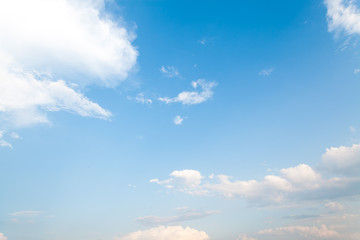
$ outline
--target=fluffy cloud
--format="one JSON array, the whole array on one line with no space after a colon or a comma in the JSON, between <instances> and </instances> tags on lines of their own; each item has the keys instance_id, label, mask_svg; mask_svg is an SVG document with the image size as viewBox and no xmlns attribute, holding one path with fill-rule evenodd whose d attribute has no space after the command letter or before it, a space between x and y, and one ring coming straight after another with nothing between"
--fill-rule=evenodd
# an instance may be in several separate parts
<instances>
[{"instance_id":1,"label":"fluffy cloud","mask_svg":"<svg viewBox=\"0 0 360 240\"><path fill-rule=\"evenodd\" d=\"M174 171L168 179L161 181L157 179L152 179L150 181L174 190L192 194L210 195L219 194L229 198L242 198L247 199L249 203L256 206L273 205L296 203L300 201L309 201L329 199L333 199L360 194L358 187L360 183L360 178L356 177L352 178L344 177L323 178L322 176L309 166L305 164L279 170L282 175L267 175L261 181L253 180L232 180L232 177L225 175L211 175L207 178L203 177L200 172L193 170Z\"/></svg>"},{"instance_id":2,"label":"fluffy cloud","mask_svg":"<svg viewBox=\"0 0 360 240\"><path fill-rule=\"evenodd\" d=\"M326 225L321 225L320 227L312 226L291 226L281 227L274 229L267 229L259 231L260 236L261 235L288 235L290 234L299 235L308 239L337 239L342 238L342 235L334 230L333 229L329 229ZM289 239L289 236L287 236L287 239Z\"/></svg>"},{"instance_id":3,"label":"fluffy cloud","mask_svg":"<svg viewBox=\"0 0 360 240\"><path fill-rule=\"evenodd\" d=\"M127 77L128 73L134 65L138 54L136 50L131 44L133 37L128 31L104 12L104 1L99 1L37 0L32 1L20 0L2 1L0 5L0 35L1 51L13 57L16 62L22 64L28 69L34 69L38 71L49 71L57 76L66 77L74 76L73 81L88 81L95 76L95 82L108 86L113 85ZM78 79L78 75L84 75L89 78Z\"/></svg>"},{"instance_id":4,"label":"fluffy cloud","mask_svg":"<svg viewBox=\"0 0 360 240\"><path fill-rule=\"evenodd\" d=\"M347 34L360 34L360 11L358 7L354 3L354 1L338 0L324 0L327 7L328 27L330 32L344 32Z\"/></svg>"},{"instance_id":5,"label":"fluffy cloud","mask_svg":"<svg viewBox=\"0 0 360 240\"><path fill-rule=\"evenodd\" d=\"M181 212L180 214L173 216L166 217L152 216L141 217L136 219L136 221L144 225L150 226L167 225L172 225L177 224L181 222L198 219L204 218L208 216L210 216L214 214L219 213L219 211L197 211L189 209L185 209L185 210L180 209L179 211Z\"/></svg>"},{"instance_id":6,"label":"fluffy cloud","mask_svg":"<svg viewBox=\"0 0 360 240\"><path fill-rule=\"evenodd\" d=\"M170 78L176 77L180 77L180 74L176 67L170 66L166 66L168 67L163 66L160 68L160 72L164 75L162 76Z\"/></svg>"},{"instance_id":7,"label":"fluffy cloud","mask_svg":"<svg viewBox=\"0 0 360 240\"><path fill-rule=\"evenodd\" d=\"M204 191L201 186L200 187L203 178L204 178L199 171L186 169L188 170L173 171L170 175L170 178L165 180L161 181L158 179L151 179L150 182L155 183L162 185L165 185L165 187L170 189L175 188L180 191L184 191L191 194L200 194L204 193Z\"/></svg>"},{"instance_id":8,"label":"fluffy cloud","mask_svg":"<svg viewBox=\"0 0 360 240\"><path fill-rule=\"evenodd\" d=\"M0 240L7 240L8 238L2 233L0 233Z\"/></svg>"},{"instance_id":9,"label":"fluffy cloud","mask_svg":"<svg viewBox=\"0 0 360 240\"><path fill-rule=\"evenodd\" d=\"M113 20L104 11L104 2L100 1L34 0L35 1L15 0L13 1L1 1L0 6L0 126L7 127L22 127L37 123L48 123L46 112L63 110L77 114L81 116L108 119L112 114L88 99L78 90L74 88L76 82L82 86L88 84L97 84L105 86L114 86L126 78L135 64L138 53L131 43L133 37L120 23Z\"/></svg>"},{"instance_id":10,"label":"fluffy cloud","mask_svg":"<svg viewBox=\"0 0 360 240\"><path fill-rule=\"evenodd\" d=\"M188 227L184 228L180 226L171 226L167 227L163 226L158 227L149 229L149 230L133 232L123 237L116 237L115 240L185 240L183 239L190 240L208 240L209 238L205 232L196 230Z\"/></svg>"},{"instance_id":11,"label":"fluffy cloud","mask_svg":"<svg viewBox=\"0 0 360 240\"><path fill-rule=\"evenodd\" d=\"M351 175L358 176L360 169L360 144L355 144L350 147L341 146L339 147L333 147L326 149L326 153L322 157L322 168L333 173L338 174Z\"/></svg>"},{"instance_id":12,"label":"fluffy cloud","mask_svg":"<svg viewBox=\"0 0 360 240\"><path fill-rule=\"evenodd\" d=\"M184 91L178 94L178 96L173 98L165 97L163 98L161 97L157 100L167 103L179 102L183 104L188 105L198 104L206 101L212 97L213 93L212 89L216 86L216 82L208 82L204 79L200 79L196 81L193 81L191 85L195 90L201 87L201 91Z\"/></svg>"}]
</instances>

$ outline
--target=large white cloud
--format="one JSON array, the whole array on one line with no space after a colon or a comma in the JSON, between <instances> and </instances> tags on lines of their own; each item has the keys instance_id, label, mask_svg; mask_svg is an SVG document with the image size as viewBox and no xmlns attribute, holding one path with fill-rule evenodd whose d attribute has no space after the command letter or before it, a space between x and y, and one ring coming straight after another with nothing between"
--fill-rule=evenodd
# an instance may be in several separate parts
<instances>
[{"instance_id":1,"label":"large white cloud","mask_svg":"<svg viewBox=\"0 0 360 240\"><path fill-rule=\"evenodd\" d=\"M340 32L344 32L347 34L360 34L360 12L359 8L355 5L354 1L346 0L324 0L327 7L328 27L330 31Z\"/></svg>"},{"instance_id":2,"label":"large white cloud","mask_svg":"<svg viewBox=\"0 0 360 240\"><path fill-rule=\"evenodd\" d=\"M72 1L64 0L13 0L0 2L0 39L1 51L13 57L16 62L22 64L27 69L42 71L49 71L59 77L77 77L72 80L89 82L93 78L98 83L112 86L127 77L128 73L135 64L138 53L131 43L133 36L123 27L104 12L103 7L103 1L79 0ZM80 79L79 76L87 76Z\"/></svg>"},{"instance_id":3,"label":"large white cloud","mask_svg":"<svg viewBox=\"0 0 360 240\"><path fill-rule=\"evenodd\" d=\"M350 147L343 146L337 147L333 147L326 149L326 153L323 154L322 159L322 167L328 171L339 174L352 175L359 175L360 171L360 144L354 144Z\"/></svg>"},{"instance_id":4,"label":"large white cloud","mask_svg":"<svg viewBox=\"0 0 360 240\"><path fill-rule=\"evenodd\" d=\"M116 237L115 240L186 240L208 240L209 238L205 232L190 228L190 227L172 226L167 227L163 226L158 226L160 227L153 228L143 231L139 231L131 233L123 237Z\"/></svg>"},{"instance_id":5,"label":"large white cloud","mask_svg":"<svg viewBox=\"0 0 360 240\"><path fill-rule=\"evenodd\" d=\"M63 110L77 114L81 116L108 119L112 114L90 100L80 92L81 88L76 88L75 82L81 87L88 84L98 84L104 86L115 86L127 77L136 62L138 53L131 43L133 36L126 29L120 20L114 20L104 12L104 2L99 0L74 1L60 0L14 0L12 1L0 1L0 127L22 127L37 123L48 123L46 112Z\"/></svg>"}]
</instances>

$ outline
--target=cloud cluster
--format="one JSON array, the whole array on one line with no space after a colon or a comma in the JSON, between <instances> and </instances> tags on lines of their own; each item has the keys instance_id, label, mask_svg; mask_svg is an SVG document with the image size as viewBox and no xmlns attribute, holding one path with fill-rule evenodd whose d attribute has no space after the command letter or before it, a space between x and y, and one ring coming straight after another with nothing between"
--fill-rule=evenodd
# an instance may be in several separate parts
<instances>
[{"instance_id":1,"label":"cloud cluster","mask_svg":"<svg viewBox=\"0 0 360 240\"><path fill-rule=\"evenodd\" d=\"M169 227L162 226L152 228L144 231L140 231L134 232L122 237L116 237L115 240L186 240L209 240L208 236L205 232L190 228L189 226L185 228L181 226L167 226Z\"/></svg>"},{"instance_id":2,"label":"cloud cluster","mask_svg":"<svg viewBox=\"0 0 360 240\"><path fill-rule=\"evenodd\" d=\"M354 1L342 0L325 0L325 2L327 9L328 24L328 28L330 32L344 32L347 34L360 34L360 11L358 7L354 3Z\"/></svg>"},{"instance_id":3,"label":"cloud cluster","mask_svg":"<svg viewBox=\"0 0 360 240\"><path fill-rule=\"evenodd\" d=\"M0 240L7 240L8 238L2 233L0 233Z\"/></svg>"},{"instance_id":4,"label":"cloud cluster","mask_svg":"<svg viewBox=\"0 0 360 240\"><path fill-rule=\"evenodd\" d=\"M185 105L189 105L198 104L206 101L210 99L213 95L213 91L212 89L216 86L216 82L207 82L206 80L202 79L198 79L197 81L193 81L191 85L196 90L194 91L184 91L178 94L178 96L172 98L166 97L161 97L157 100L167 103L167 104L177 102L181 103ZM199 88L201 88L201 90L199 91L195 91Z\"/></svg>"},{"instance_id":5,"label":"cloud cluster","mask_svg":"<svg viewBox=\"0 0 360 240\"><path fill-rule=\"evenodd\" d=\"M85 97L76 86L91 84L97 84L105 86L114 86L126 78L136 62L138 53L131 43L134 37L120 23L113 20L104 11L104 2L100 1L34 0L35 1L16 0L12 1L1 1L0 6L0 126L11 127L23 127L38 123L48 123L46 112L63 110L77 114L81 116L108 119L111 113Z\"/></svg>"},{"instance_id":6,"label":"cloud cluster","mask_svg":"<svg viewBox=\"0 0 360 240\"><path fill-rule=\"evenodd\" d=\"M193 170L174 171L167 180L152 179L150 182L156 183L170 189L191 194L210 195L219 194L229 198L243 198L253 205L259 206L298 203L301 201L312 201L322 199L333 199L350 196L355 196L360 194L359 188L360 180L359 176L325 177L311 167L305 164L300 164L294 167L286 168L280 170L279 175L267 175L261 181L253 180L233 180L232 177L225 175L211 175L205 178L199 171ZM344 148L327 150L323 158L323 169L327 169L334 170L333 166L342 166L339 168L342 173L356 173L349 169L354 168L358 166L357 145L350 148ZM352 161L355 155L357 161Z\"/></svg>"}]
</instances>

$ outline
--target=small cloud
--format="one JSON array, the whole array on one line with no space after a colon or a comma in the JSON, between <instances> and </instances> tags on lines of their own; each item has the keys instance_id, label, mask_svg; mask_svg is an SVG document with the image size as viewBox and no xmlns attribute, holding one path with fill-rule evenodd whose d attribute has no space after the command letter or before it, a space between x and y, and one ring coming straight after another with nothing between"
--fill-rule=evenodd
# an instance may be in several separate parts
<instances>
[{"instance_id":1,"label":"small cloud","mask_svg":"<svg viewBox=\"0 0 360 240\"><path fill-rule=\"evenodd\" d=\"M42 212L38 211L20 211L16 212L10 213L11 216L15 216L28 217L34 217L38 216L42 214Z\"/></svg>"},{"instance_id":2,"label":"small cloud","mask_svg":"<svg viewBox=\"0 0 360 240\"><path fill-rule=\"evenodd\" d=\"M160 72L164 75L162 76L170 78L176 77L180 77L180 74L176 67L172 66L163 66L160 68Z\"/></svg>"},{"instance_id":3,"label":"small cloud","mask_svg":"<svg viewBox=\"0 0 360 240\"><path fill-rule=\"evenodd\" d=\"M261 76L267 77L268 76L274 71L274 68L270 68L268 69L264 69L259 72L258 75Z\"/></svg>"},{"instance_id":4,"label":"small cloud","mask_svg":"<svg viewBox=\"0 0 360 240\"><path fill-rule=\"evenodd\" d=\"M150 104L148 105L152 104L152 100L147 98L146 99L144 93L140 93L138 94L134 97L132 97L128 96L127 99L129 100L133 100L138 103L145 104Z\"/></svg>"},{"instance_id":5,"label":"small cloud","mask_svg":"<svg viewBox=\"0 0 360 240\"><path fill-rule=\"evenodd\" d=\"M150 216L140 217L136 219L136 221L144 225L149 226L168 225L172 225L181 223L181 222L193 220L200 219L219 213L219 211L202 211L192 210L186 207L187 208L181 208L177 210L181 213L178 215L166 217L152 216Z\"/></svg>"},{"instance_id":6,"label":"small cloud","mask_svg":"<svg viewBox=\"0 0 360 240\"><path fill-rule=\"evenodd\" d=\"M349 128L352 133L356 132L356 128L352 126L349 127Z\"/></svg>"},{"instance_id":7,"label":"small cloud","mask_svg":"<svg viewBox=\"0 0 360 240\"><path fill-rule=\"evenodd\" d=\"M11 138L16 139L21 139L21 137L18 133L14 132L11 132L10 135Z\"/></svg>"},{"instance_id":8,"label":"small cloud","mask_svg":"<svg viewBox=\"0 0 360 240\"><path fill-rule=\"evenodd\" d=\"M240 236L235 240L258 240L255 238L253 238L246 235L242 235Z\"/></svg>"},{"instance_id":9,"label":"small cloud","mask_svg":"<svg viewBox=\"0 0 360 240\"><path fill-rule=\"evenodd\" d=\"M182 125L182 124L184 120L185 119L180 116L176 116L173 121L175 125Z\"/></svg>"},{"instance_id":10,"label":"small cloud","mask_svg":"<svg viewBox=\"0 0 360 240\"><path fill-rule=\"evenodd\" d=\"M356 74L360 73L360 69L354 69L354 72L352 73Z\"/></svg>"},{"instance_id":11,"label":"small cloud","mask_svg":"<svg viewBox=\"0 0 360 240\"><path fill-rule=\"evenodd\" d=\"M337 202L329 202L325 204L325 207L330 210L335 211L340 211L344 209L344 206L341 204Z\"/></svg>"},{"instance_id":12,"label":"small cloud","mask_svg":"<svg viewBox=\"0 0 360 240\"><path fill-rule=\"evenodd\" d=\"M13 148L11 144L8 142L4 140L0 139L0 146L3 147L7 147L12 149Z\"/></svg>"},{"instance_id":13,"label":"small cloud","mask_svg":"<svg viewBox=\"0 0 360 240\"><path fill-rule=\"evenodd\" d=\"M136 188L136 185L130 184L128 184L128 187L132 188Z\"/></svg>"},{"instance_id":14,"label":"small cloud","mask_svg":"<svg viewBox=\"0 0 360 240\"><path fill-rule=\"evenodd\" d=\"M201 45L206 45L207 41L207 40L208 39L204 38L198 41Z\"/></svg>"},{"instance_id":15,"label":"small cloud","mask_svg":"<svg viewBox=\"0 0 360 240\"><path fill-rule=\"evenodd\" d=\"M202 79L198 79L198 80L191 83L192 87L196 90L200 87L202 91L184 91L178 94L178 96L172 98L166 97L161 97L157 100L167 103L167 104L175 102L179 102L183 104L189 105L198 104L206 101L211 98L213 94L213 90L212 90L217 84L214 82L207 82L206 80Z\"/></svg>"}]
</instances>

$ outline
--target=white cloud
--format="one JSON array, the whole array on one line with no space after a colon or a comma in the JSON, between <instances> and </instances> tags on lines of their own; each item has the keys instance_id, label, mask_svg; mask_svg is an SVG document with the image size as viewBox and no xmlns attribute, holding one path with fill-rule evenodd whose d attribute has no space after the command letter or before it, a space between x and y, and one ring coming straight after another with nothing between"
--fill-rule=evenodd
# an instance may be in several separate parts
<instances>
[{"instance_id":1,"label":"white cloud","mask_svg":"<svg viewBox=\"0 0 360 240\"><path fill-rule=\"evenodd\" d=\"M360 69L354 69L354 74L356 74L360 73Z\"/></svg>"},{"instance_id":2,"label":"white cloud","mask_svg":"<svg viewBox=\"0 0 360 240\"><path fill-rule=\"evenodd\" d=\"M352 133L356 132L356 128L352 126L349 127L349 128Z\"/></svg>"},{"instance_id":3,"label":"white cloud","mask_svg":"<svg viewBox=\"0 0 360 240\"><path fill-rule=\"evenodd\" d=\"M320 227L312 226L291 226L281 227L274 229L268 229L262 230L258 232L260 235L279 235L292 234L299 235L308 239L337 239L342 238L342 234L341 234L336 231L332 229L330 229L325 225L321 225ZM290 235L289 238L291 239Z\"/></svg>"},{"instance_id":4,"label":"white cloud","mask_svg":"<svg viewBox=\"0 0 360 240\"><path fill-rule=\"evenodd\" d=\"M128 97L130 96L126 97L129 99L127 100L133 100L137 102L137 103L146 104L152 104L152 100L148 98L145 98L145 97L144 93L140 93L138 94L134 97Z\"/></svg>"},{"instance_id":5,"label":"white cloud","mask_svg":"<svg viewBox=\"0 0 360 240\"><path fill-rule=\"evenodd\" d=\"M172 66L163 66L160 68L160 72L164 75L162 76L170 78L176 77L180 77L180 74L176 67Z\"/></svg>"},{"instance_id":6,"label":"white cloud","mask_svg":"<svg viewBox=\"0 0 360 240\"><path fill-rule=\"evenodd\" d=\"M57 77L61 78L69 77L68 72L75 76L72 81L89 82L94 76L96 83L114 87L118 81L125 79L135 63L138 54L136 50L131 44L133 37L122 25L119 21L112 20L110 16L104 11L104 1L35 0L31 1L23 0L15 0L11 1L1 1L0 6L0 35L1 51L13 57L16 62L21 64L28 69L40 71L49 71ZM79 74L89 76L79 79Z\"/></svg>"},{"instance_id":7,"label":"white cloud","mask_svg":"<svg viewBox=\"0 0 360 240\"><path fill-rule=\"evenodd\" d=\"M2 233L0 233L0 240L7 240L8 238Z\"/></svg>"},{"instance_id":8,"label":"white cloud","mask_svg":"<svg viewBox=\"0 0 360 240\"><path fill-rule=\"evenodd\" d=\"M160 227L153 228L143 231L139 231L131 233L123 237L115 237L115 240L186 240L209 240L208 236L205 232L196 230L189 227L185 228L181 226L167 226L169 227L162 226L158 226Z\"/></svg>"},{"instance_id":9,"label":"white cloud","mask_svg":"<svg viewBox=\"0 0 360 240\"><path fill-rule=\"evenodd\" d=\"M336 0L324 0L327 7L328 26L329 32L344 32L347 34L360 34L360 11L358 7L354 3L354 1Z\"/></svg>"},{"instance_id":10,"label":"white cloud","mask_svg":"<svg viewBox=\"0 0 360 240\"><path fill-rule=\"evenodd\" d=\"M8 142L4 140L0 139L0 146L3 147L7 147L12 149L13 148L11 144Z\"/></svg>"},{"instance_id":11,"label":"white cloud","mask_svg":"<svg viewBox=\"0 0 360 240\"><path fill-rule=\"evenodd\" d=\"M264 69L259 72L258 75L263 76L265 77L270 75L274 70L274 68L270 68L268 69Z\"/></svg>"},{"instance_id":12,"label":"white cloud","mask_svg":"<svg viewBox=\"0 0 360 240\"><path fill-rule=\"evenodd\" d=\"M354 144L350 147L341 146L339 147L333 147L326 149L326 153L322 157L322 167L328 171L338 174L353 175L358 176L360 169L360 144Z\"/></svg>"},{"instance_id":13,"label":"white cloud","mask_svg":"<svg viewBox=\"0 0 360 240\"><path fill-rule=\"evenodd\" d=\"M216 86L216 82L208 82L204 79L200 79L191 83L192 87L196 90L200 85L201 91L184 91L178 94L178 96L173 98L166 97L162 98L162 97L158 98L158 100L166 103L180 102L180 103L189 105L198 104L206 101L212 97L213 93L212 88Z\"/></svg>"},{"instance_id":14,"label":"white cloud","mask_svg":"<svg viewBox=\"0 0 360 240\"><path fill-rule=\"evenodd\" d=\"M138 53L131 43L134 37L126 30L118 20L114 20L104 12L104 1L33 0L0 1L0 125L7 127L22 127L37 123L48 123L46 112L63 110L77 114L81 116L108 119L112 114L88 99L78 90L74 90L75 82L80 83L80 87L87 84L97 84L105 86L115 86L127 77L136 62Z\"/></svg>"},{"instance_id":15,"label":"white cloud","mask_svg":"<svg viewBox=\"0 0 360 240\"><path fill-rule=\"evenodd\" d=\"M11 132L10 135L11 138L14 139L21 139L21 137L18 133L14 132Z\"/></svg>"},{"instance_id":16,"label":"white cloud","mask_svg":"<svg viewBox=\"0 0 360 240\"><path fill-rule=\"evenodd\" d=\"M349 196L356 196L360 194L358 187L360 183L360 177L355 177L351 178L347 177L335 177L325 178L319 173L309 166L305 164L279 170L281 175L267 175L261 181L253 180L232 180L232 177L225 175L211 175L208 177L203 177L201 173L195 170L174 171L169 178L162 181L154 179L149 182L156 183L174 191L178 191L190 194L205 195L212 195L216 194L231 198L243 198L249 201L247 202L254 206L264 206L268 205L287 206L293 204L298 204L303 201L329 200Z\"/></svg>"},{"instance_id":17,"label":"white cloud","mask_svg":"<svg viewBox=\"0 0 360 240\"><path fill-rule=\"evenodd\" d=\"M251 237L246 236L248 235L242 235L238 237L237 240L256 240L258 239Z\"/></svg>"},{"instance_id":18,"label":"white cloud","mask_svg":"<svg viewBox=\"0 0 360 240\"><path fill-rule=\"evenodd\" d=\"M42 212L38 211L20 211L16 212L10 213L11 216L16 216L20 217L18 216L25 217L34 217L38 216L42 214Z\"/></svg>"},{"instance_id":19,"label":"white cloud","mask_svg":"<svg viewBox=\"0 0 360 240\"><path fill-rule=\"evenodd\" d=\"M154 216L150 216L140 217L136 219L136 221L144 225L150 226L167 225L172 225L180 223L186 221L199 219L207 217L217 213L219 213L219 211L196 211L194 210L188 209L186 210L178 210L182 212L183 213L174 216L164 217Z\"/></svg>"},{"instance_id":20,"label":"white cloud","mask_svg":"<svg viewBox=\"0 0 360 240\"><path fill-rule=\"evenodd\" d=\"M16 127L21 127L37 123L44 123L48 122L45 113L47 111L56 111L63 110L75 113L87 117L94 117L106 119L112 116L110 112L102 108L96 103L92 102L80 93L71 88L63 80L53 81L46 79L38 79L35 74L18 69L11 69L4 67L7 65L0 65L0 117L4 125L10 124Z\"/></svg>"},{"instance_id":21,"label":"white cloud","mask_svg":"<svg viewBox=\"0 0 360 240\"><path fill-rule=\"evenodd\" d=\"M180 116L176 116L173 121L175 125L182 125L184 118L183 118Z\"/></svg>"},{"instance_id":22,"label":"white cloud","mask_svg":"<svg viewBox=\"0 0 360 240\"><path fill-rule=\"evenodd\" d=\"M0 131L0 147L7 147L12 149L13 148L11 144L8 142L2 139L4 135L4 132L2 131Z\"/></svg>"},{"instance_id":23,"label":"white cloud","mask_svg":"<svg viewBox=\"0 0 360 240\"><path fill-rule=\"evenodd\" d=\"M325 204L325 207L330 210L333 211L340 211L344 209L344 206L341 204L337 202L329 202Z\"/></svg>"}]
</instances>

